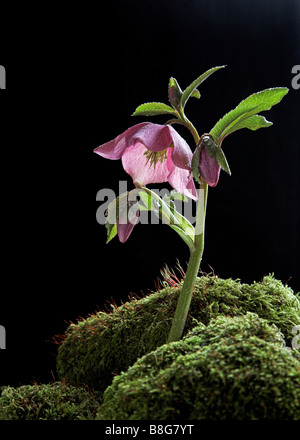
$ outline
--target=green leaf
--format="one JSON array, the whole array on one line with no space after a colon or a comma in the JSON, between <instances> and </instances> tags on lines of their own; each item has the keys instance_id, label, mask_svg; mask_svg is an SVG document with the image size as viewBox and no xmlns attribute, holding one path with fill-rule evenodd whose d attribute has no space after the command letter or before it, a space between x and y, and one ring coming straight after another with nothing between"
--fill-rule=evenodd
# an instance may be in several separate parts
<instances>
[{"instance_id":1,"label":"green leaf","mask_svg":"<svg viewBox=\"0 0 300 440\"><path fill-rule=\"evenodd\" d=\"M183 92L181 103L182 108L184 108L188 99L202 82L206 79L213 73L218 70L225 67L226 66L219 66L212 68L207 71L200 76L187 87Z\"/></svg>"},{"instance_id":2,"label":"green leaf","mask_svg":"<svg viewBox=\"0 0 300 440\"><path fill-rule=\"evenodd\" d=\"M141 209L144 210L152 210L152 208L151 195L144 190L145 189L140 189L138 192L139 195L145 206L145 209ZM140 210L142 206L143 205L140 205Z\"/></svg>"},{"instance_id":3,"label":"green leaf","mask_svg":"<svg viewBox=\"0 0 300 440\"><path fill-rule=\"evenodd\" d=\"M216 159L221 168L230 175L231 175L231 172L225 155L222 149L219 147L217 152L216 153Z\"/></svg>"},{"instance_id":4,"label":"green leaf","mask_svg":"<svg viewBox=\"0 0 300 440\"><path fill-rule=\"evenodd\" d=\"M208 136L203 136L203 138L201 142L205 148L210 158L215 158L219 148L218 144L211 138L213 137L206 135Z\"/></svg>"},{"instance_id":5,"label":"green leaf","mask_svg":"<svg viewBox=\"0 0 300 440\"><path fill-rule=\"evenodd\" d=\"M143 205L139 204L138 207L140 211L149 211L149 209Z\"/></svg>"},{"instance_id":6,"label":"green leaf","mask_svg":"<svg viewBox=\"0 0 300 440\"><path fill-rule=\"evenodd\" d=\"M162 200L167 204L174 217L175 221L179 224L181 229L183 229L186 234L194 238L195 232L194 228L190 222L182 215L177 211L175 203L175 200L179 200L185 202L185 204L188 200L187 197L180 193L176 190L172 190L170 194L170 196L164 196Z\"/></svg>"},{"instance_id":7,"label":"green leaf","mask_svg":"<svg viewBox=\"0 0 300 440\"><path fill-rule=\"evenodd\" d=\"M196 148L193 155L191 163L191 167L193 175L195 179L198 183L201 183L200 178L199 166L202 148L205 148L208 154L211 158L215 158L218 163L222 169L230 175L231 173L227 160L223 151L209 135L205 135L202 140Z\"/></svg>"},{"instance_id":8,"label":"green leaf","mask_svg":"<svg viewBox=\"0 0 300 440\"><path fill-rule=\"evenodd\" d=\"M223 151L213 139L209 136L204 136L202 142L201 142L206 150L208 154L211 158L215 158L218 163L222 169L228 173L230 175L232 174L231 173L227 160Z\"/></svg>"},{"instance_id":9,"label":"green leaf","mask_svg":"<svg viewBox=\"0 0 300 440\"><path fill-rule=\"evenodd\" d=\"M106 244L110 242L117 234L117 225L115 224L111 224L107 222L106 221L105 226L107 230L107 237Z\"/></svg>"},{"instance_id":10,"label":"green leaf","mask_svg":"<svg viewBox=\"0 0 300 440\"><path fill-rule=\"evenodd\" d=\"M170 204L170 201L176 200L180 200L186 202L188 201L187 197L180 193L176 190L172 190L170 194L170 196L164 196L163 199L166 202L164 203Z\"/></svg>"},{"instance_id":11,"label":"green leaf","mask_svg":"<svg viewBox=\"0 0 300 440\"><path fill-rule=\"evenodd\" d=\"M198 89L195 89L190 96L191 97L193 97L197 99L200 99L201 95Z\"/></svg>"},{"instance_id":12,"label":"green leaf","mask_svg":"<svg viewBox=\"0 0 300 440\"><path fill-rule=\"evenodd\" d=\"M120 214L120 212L125 204L127 204L128 200L129 192L125 192L111 202L108 207L106 212L107 214L107 223L111 225L117 224L116 223Z\"/></svg>"},{"instance_id":13,"label":"green leaf","mask_svg":"<svg viewBox=\"0 0 300 440\"><path fill-rule=\"evenodd\" d=\"M247 107L239 109L237 109L237 108L226 114L218 121L212 129L211 128L210 134L214 139L217 144L220 144L220 142L223 138L223 134L226 130L227 129L233 126L235 122L238 122L240 118L246 115L250 114L251 111L257 108L257 106Z\"/></svg>"},{"instance_id":14,"label":"green leaf","mask_svg":"<svg viewBox=\"0 0 300 440\"><path fill-rule=\"evenodd\" d=\"M190 250L194 249L194 242L195 230L191 223L183 216L177 211L173 202L177 197L185 197L177 192L172 195L173 199L172 201L171 197L165 199L170 202L167 203L162 199L153 191L146 187L142 187L139 193L142 199L141 190L147 193L151 200L152 210L165 224L167 224L178 233L188 246L189 246ZM146 200L146 206L149 205L149 198L147 201L143 194L143 201Z\"/></svg>"},{"instance_id":15,"label":"green leaf","mask_svg":"<svg viewBox=\"0 0 300 440\"><path fill-rule=\"evenodd\" d=\"M284 96L288 93L288 88L284 87L278 87L276 88L270 88L253 94L248 97L239 104L236 108L242 108L242 107L251 105L258 106L258 110L254 113L258 113L268 110L273 106L280 102Z\"/></svg>"},{"instance_id":16,"label":"green leaf","mask_svg":"<svg viewBox=\"0 0 300 440\"><path fill-rule=\"evenodd\" d=\"M107 214L105 226L107 231L107 237L106 244L110 242L117 234L117 219L119 218L120 204L124 203L125 200L127 200L129 192L126 192L115 199L110 203L107 209L106 214Z\"/></svg>"},{"instance_id":17,"label":"green leaf","mask_svg":"<svg viewBox=\"0 0 300 440\"><path fill-rule=\"evenodd\" d=\"M130 214L129 210L135 202L136 196L138 193L138 189L135 188L129 192L125 192L111 202L108 207L106 211L106 221L105 226L107 230L107 239L106 243L110 242L117 234L117 222L121 215L126 214Z\"/></svg>"},{"instance_id":18,"label":"green leaf","mask_svg":"<svg viewBox=\"0 0 300 440\"><path fill-rule=\"evenodd\" d=\"M223 134L224 137L238 130L243 128L247 128L253 131L257 130L257 129L271 126L273 123L269 121L264 117L260 115L256 115L250 116L246 115L245 119L241 118L234 124L226 129Z\"/></svg>"},{"instance_id":19,"label":"green leaf","mask_svg":"<svg viewBox=\"0 0 300 440\"><path fill-rule=\"evenodd\" d=\"M150 102L141 105L137 107L135 111L132 115L133 116L139 115L140 116L153 116L163 114L171 114L176 115L176 111L171 107L170 106L163 103L157 102Z\"/></svg>"},{"instance_id":20,"label":"green leaf","mask_svg":"<svg viewBox=\"0 0 300 440\"><path fill-rule=\"evenodd\" d=\"M177 233L188 246L190 249L190 250L194 249L194 243L191 237L187 235L186 234L181 228L175 225L170 225L170 226L173 230L177 232Z\"/></svg>"},{"instance_id":21,"label":"green leaf","mask_svg":"<svg viewBox=\"0 0 300 440\"><path fill-rule=\"evenodd\" d=\"M191 167L194 179L200 184L201 183L200 178L199 166L201 151L203 147L203 143L201 141L200 143L196 148L193 154L192 160L191 163Z\"/></svg>"},{"instance_id":22,"label":"green leaf","mask_svg":"<svg viewBox=\"0 0 300 440\"><path fill-rule=\"evenodd\" d=\"M179 227L184 233L187 236L194 240L195 232L195 230L191 223L190 223L188 219L187 219L177 211L175 205L170 205L170 209L175 219L175 226Z\"/></svg>"},{"instance_id":23,"label":"green leaf","mask_svg":"<svg viewBox=\"0 0 300 440\"><path fill-rule=\"evenodd\" d=\"M279 103L288 92L288 89L284 87L278 87L276 88L270 88L251 95L241 102L236 108L232 110L223 117L217 123L212 129L210 133L218 144L229 134L241 128L248 128L252 130L255 130L262 127L266 127L272 124L264 118L258 116L258 113L269 110L273 106Z\"/></svg>"},{"instance_id":24,"label":"green leaf","mask_svg":"<svg viewBox=\"0 0 300 440\"><path fill-rule=\"evenodd\" d=\"M153 191L146 187L139 188L139 194L141 198L145 204L147 209L155 212L163 222L167 224L174 223L175 219L168 205Z\"/></svg>"}]
</instances>

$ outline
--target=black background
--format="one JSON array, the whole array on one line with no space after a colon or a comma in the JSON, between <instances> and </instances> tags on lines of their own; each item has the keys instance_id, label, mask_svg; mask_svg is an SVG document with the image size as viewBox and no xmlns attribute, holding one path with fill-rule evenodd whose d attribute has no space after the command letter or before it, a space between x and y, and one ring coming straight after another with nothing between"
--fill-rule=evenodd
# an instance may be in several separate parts
<instances>
[{"instance_id":1,"label":"black background","mask_svg":"<svg viewBox=\"0 0 300 440\"><path fill-rule=\"evenodd\" d=\"M167 102L168 79L173 75L183 88L209 68L225 63L227 67L211 76L200 86L201 100L188 101L186 112L200 133L209 131L219 118L250 94L270 87L285 86L291 90L281 103L265 114L275 125L255 132L242 130L227 138L223 145L232 173L231 178L222 172L218 186L209 190L203 272L213 271L221 277L239 278L244 282L259 281L264 275L272 273L296 291L300 291L299 256L299 169L300 161L299 128L299 90L292 90L292 67L300 63L300 9L298 0L192 1L144 1L99 2L98 7L80 6L34 9L25 6L2 14L0 63L7 68L7 90L0 90L1 129L2 277L0 308L0 324L6 327L8 349L0 351L0 385L51 381L55 376L56 347L51 341L54 335L64 333L67 323L102 308L112 296L118 304L132 293L150 292L164 264L175 267L177 257L185 269L189 252L176 233L166 226L138 225L127 242L122 245L116 238L106 246L106 229L96 222L96 193L103 188L111 188L117 193L119 180L127 180L129 189L132 185L131 179L122 169L120 161L107 161L92 153L95 147L115 137L129 127L146 119L130 116L139 104L150 101ZM183 127L176 127L193 148L193 139ZM165 117L145 118L158 123L166 122Z\"/></svg>"}]
</instances>

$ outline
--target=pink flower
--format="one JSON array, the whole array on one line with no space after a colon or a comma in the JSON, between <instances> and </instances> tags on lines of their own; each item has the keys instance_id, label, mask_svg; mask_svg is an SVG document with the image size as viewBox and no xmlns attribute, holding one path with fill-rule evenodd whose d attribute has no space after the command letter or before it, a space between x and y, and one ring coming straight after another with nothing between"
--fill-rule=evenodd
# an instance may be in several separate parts
<instances>
[{"instance_id":1,"label":"pink flower","mask_svg":"<svg viewBox=\"0 0 300 440\"><path fill-rule=\"evenodd\" d=\"M117 231L118 237L121 243L125 243L129 237L132 231L138 220L139 216L139 208L137 207L132 206L130 210L131 212L133 208L134 209L133 213L127 212L128 206L128 204L125 209L126 210L121 211L120 214L119 218L117 220Z\"/></svg>"},{"instance_id":2,"label":"pink flower","mask_svg":"<svg viewBox=\"0 0 300 440\"><path fill-rule=\"evenodd\" d=\"M125 243L129 237L138 219L138 215L137 213L135 220L136 221L128 221L127 223L123 224L120 223L118 219L117 223L117 231L118 237L121 243Z\"/></svg>"},{"instance_id":3,"label":"pink flower","mask_svg":"<svg viewBox=\"0 0 300 440\"><path fill-rule=\"evenodd\" d=\"M200 174L209 186L214 187L217 185L219 178L221 168L217 161L215 157L211 157L207 151L205 147L201 150L200 156L199 167L199 172Z\"/></svg>"},{"instance_id":4,"label":"pink flower","mask_svg":"<svg viewBox=\"0 0 300 440\"><path fill-rule=\"evenodd\" d=\"M196 180L200 182L201 177L209 186L213 187L217 185L219 178L221 168L225 171L230 175L231 175L230 169L223 151L220 146L214 140L210 134L204 134L201 138L199 143L193 155L191 165L193 174Z\"/></svg>"},{"instance_id":5,"label":"pink flower","mask_svg":"<svg viewBox=\"0 0 300 440\"><path fill-rule=\"evenodd\" d=\"M151 183L159 183L168 182L179 192L197 201L197 195L191 170L192 151L186 142L175 130L172 126L155 124L146 122L138 124L128 129L113 140L102 145L96 148L94 152L106 158L114 160L121 159L124 170L132 177L134 184L138 187L144 186Z\"/></svg>"}]
</instances>

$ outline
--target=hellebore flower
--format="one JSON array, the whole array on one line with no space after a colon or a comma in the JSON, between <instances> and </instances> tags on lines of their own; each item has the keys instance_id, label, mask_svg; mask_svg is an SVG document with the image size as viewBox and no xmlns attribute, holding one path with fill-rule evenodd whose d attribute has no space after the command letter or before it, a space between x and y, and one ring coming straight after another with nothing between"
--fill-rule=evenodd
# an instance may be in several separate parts
<instances>
[{"instance_id":1,"label":"hellebore flower","mask_svg":"<svg viewBox=\"0 0 300 440\"><path fill-rule=\"evenodd\" d=\"M214 187L217 185L219 178L221 168L217 161L215 157L211 157L206 149L207 148L202 148L200 155L199 168L199 172L200 174L209 186Z\"/></svg>"},{"instance_id":2,"label":"hellebore flower","mask_svg":"<svg viewBox=\"0 0 300 440\"><path fill-rule=\"evenodd\" d=\"M201 177L209 186L214 187L217 185L219 178L221 168L225 171L230 175L231 173L224 153L219 145L217 145L210 135L204 135L201 141L194 152L191 165L193 174L196 180L200 181Z\"/></svg>"},{"instance_id":3,"label":"hellebore flower","mask_svg":"<svg viewBox=\"0 0 300 440\"><path fill-rule=\"evenodd\" d=\"M125 223L120 223L119 219L118 221L117 219L117 232L119 240L121 243L125 243L129 237L134 227L137 222L139 216L138 211L134 219Z\"/></svg>"},{"instance_id":4,"label":"hellebore flower","mask_svg":"<svg viewBox=\"0 0 300 440\"><path fill-rule=\"evenodd\" d=\"M138 203L137 206L132 206L129 210L129 212L127 212L127 208L131 207L129 206L131 205L127 205L126 209L121 211L120 214L119 218L117 220L117 231L118 237L121 243L122 243L126 242L130 235L139 218L139 212Z\"/></svg>"},{"instance_id":5,"label":"hellebore flower","mask_svg":"<svg viewBox=\"0 0 300 440\"><path fill-rule=\"evenodd\" d=\"M146 122L138 124L128 129L113 140L106 143L96 148L94 152L106 158L115 160L122 159L122 164L125 171L132 177L134 184L138 187L144 186L150 183L159 183L168 182L179 192L197 201L197 195L191 170L192 151L186 142L176 131L172 126L155 124Z\"/></svg>"},{"instance_id":6,"label":"hellebore flower","mask_svg":"<svg viewBox=\"0 0 300 440\"><path fill-rule=\"evenodd\" d=\"M108 238L107 242L111 240L117 233L119 239L122 243L126 242L138 220L140 215L139 202L137 201L137 197L139 194L139 190L136 188L128 192L122 194L111 202L106 210L105 214L106 218L106 225Z\"/></svg>"}]
</instances>

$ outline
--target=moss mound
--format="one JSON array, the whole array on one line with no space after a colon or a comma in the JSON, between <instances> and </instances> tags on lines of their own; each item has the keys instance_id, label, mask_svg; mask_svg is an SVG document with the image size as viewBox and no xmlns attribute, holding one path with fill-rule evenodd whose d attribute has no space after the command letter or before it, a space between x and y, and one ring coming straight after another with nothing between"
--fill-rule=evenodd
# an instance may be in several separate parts
<instances>
[{"instance_id":1,"label":"moss mound","mask_svg":"<svg viewBox=\"0 0 300 440\"><path fill-rule=\"evenodd\" d=\"M61 382L56 382L51 384L33 385L26 385L15 388L11 387L3 387L0 390L0 420L79 420L94 419L99 406L99 396L90 392L85 388L77 388Z\"/></svg>"},{"instance_id":2,"label":"moss mound","mask_svg":"<svg viewBox=\"0 0 300 440\"><path fill-rule=\"evenodd\" d=\"M114 375L126 370L139 358L160 346L166 342L182 284L174 287L167 286L160 291L149 295L141 299L133 299L119 307L115 307L111 313L100 312L69 326L66 332L65 339L58 351L57 362L57 370L59 377L74 385L85 384L94 389L103 391L111 382ZM279 328L283 334L287 345L291 343L293 337L292 328L300 323L300 303L294 292L272 276L267 276L260 283L242 284L239 280L221 279L215 276L202 276L197 280L185 331L185 334L195 326L194 319L206 325L210 320L219 316L238 316L243 315L247 312L253 312Z\"/></svg>"},{"instance_id":3,"label":"moss mound","mask_svg":"<svg viewBox=\"0 0 300 440\"><path fill-rule=\"evenodd\" d=\"M141 358L126 372L114 378L112 385L108 387L104 394L104 402L98 415L99 420L183 420L209 419L213 420L300 419L300 364L299 357L295 357L292 349L285 347L284 337L275 325L271 325L251 312L245 315L232 318L222 317L211 320L207 327L202 324L198 325L182 341L166 344Z\"/></svg>"}]
</instances>

